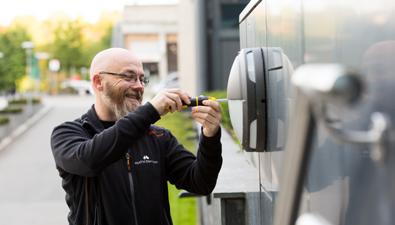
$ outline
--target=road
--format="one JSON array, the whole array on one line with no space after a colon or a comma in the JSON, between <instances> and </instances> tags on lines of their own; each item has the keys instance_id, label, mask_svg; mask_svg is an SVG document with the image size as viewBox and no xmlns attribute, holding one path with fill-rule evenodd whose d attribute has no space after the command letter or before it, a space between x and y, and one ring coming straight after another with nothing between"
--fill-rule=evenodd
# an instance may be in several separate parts
<instances>
[{"instance_id":1,"label":"road","mask_svg":"<svg viewBox=\"0 0 395 225\"><path fill-rule=\"evenodd\" d=\"M47 107L51 107L48 113L22 134L11 142L7 147L0 151L0 225L67 225L67 219L68 209L64 199L66 195L61 187L61 179L58 175L55 165L50 147L50 135L53 127L64 121L74 119L78 117L88 109L93 102L93 97L69 96L63 96L59 97L48 97L44 98L44 103Z\"/></svg>"}]
</instances>

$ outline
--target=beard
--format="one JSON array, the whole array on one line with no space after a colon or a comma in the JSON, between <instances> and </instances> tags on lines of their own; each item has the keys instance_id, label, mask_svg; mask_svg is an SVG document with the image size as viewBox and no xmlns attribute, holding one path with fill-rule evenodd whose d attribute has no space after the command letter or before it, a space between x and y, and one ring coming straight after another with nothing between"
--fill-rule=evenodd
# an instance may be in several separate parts
<instances>
[{"instance_id":1,"label":"beard","mask_svg":"<svg viewBox=\"0 0 395 225\"><path fill-rule=\"evenodd\" d=\"M103 98L105 104L112 112L115 116L117 120L118 120L125 116L129 113L134 111L141 105L142 99L142 92L133 91L128 88L117 87L109 84L110 83L105 83L104 93Z\"/></svg>"}]
</instances>

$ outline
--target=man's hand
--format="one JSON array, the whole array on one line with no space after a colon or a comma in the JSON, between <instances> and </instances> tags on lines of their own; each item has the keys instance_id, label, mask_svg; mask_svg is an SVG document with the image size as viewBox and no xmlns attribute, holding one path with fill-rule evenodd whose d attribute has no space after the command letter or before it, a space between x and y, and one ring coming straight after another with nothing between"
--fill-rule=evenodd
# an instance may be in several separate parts
<instances>
[{"instance_id":1,"label":"man's hand","mask_svg":"<svg viewBox=\"0 0 395 225\"><path fill-rule=\"evenodd\" d=\"M177 89L168 89L159 93L150 101L149 101L162 117L164 115L170 112L181 111L182 109L183 102L184 102L188 104L190 103L190 99L188 94L184 91Z\"/></svg>"},{"instance_id":2,"label":"man's hand","mask_svg":"<svg viewBox=\"0 0 395 225\"><path fill-rule=\"evenodd\" d=\"M215 135L217 133L220 126L221 115L221 111L219 103L216 101L208 100L203 101L204 106L197 106L192 108L192 117L199 123L203 126L203 134L207 137L211 137Z\"/></svg>"}]
</instances>

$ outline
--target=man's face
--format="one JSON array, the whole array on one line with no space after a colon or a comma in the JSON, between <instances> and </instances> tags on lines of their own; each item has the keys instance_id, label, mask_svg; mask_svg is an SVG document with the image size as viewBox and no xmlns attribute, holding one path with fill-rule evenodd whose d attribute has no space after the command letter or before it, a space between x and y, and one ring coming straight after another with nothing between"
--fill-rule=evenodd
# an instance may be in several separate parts
<instances>
[{"instance_id":1,"label":"man's face","mask_svg":"<svg viewBox=\"0 0 395 225\"><path fill-rule=\"evenodd\" d=\"M109 110L113 112L117 120L125 116L130 112L134 111L141 105L143 97L144 89L144 85L141 81L144 75L143 71L141 66L136 65L132 65L123 68L119 73L128 75L128 77L120 76L116 76L103 74L104 83L103 96L103 101Z\"/></svg>"}]
</instances>

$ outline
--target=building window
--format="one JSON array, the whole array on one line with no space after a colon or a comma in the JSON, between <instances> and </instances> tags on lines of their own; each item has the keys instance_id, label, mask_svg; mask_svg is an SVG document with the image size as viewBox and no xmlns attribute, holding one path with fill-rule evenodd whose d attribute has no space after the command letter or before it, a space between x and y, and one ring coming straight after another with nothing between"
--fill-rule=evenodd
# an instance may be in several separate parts
<instances>
[{"instance_id":1,"label":"building window","mask_svg":"<svg viewBox=\"0 0 395 225\"><path fill-rule=\"evenodd\" d=\"M157 77L159 74L159 64L156 62L143 62L143 68L146 76L149 77Z\"/></svg>"},{"instance_id":2,"label":"building window","mask_svg":"<svg viewBox=\"0 0 395 225\"><path fill-rule=\"evenodd\" d=\"M177 71L178 67L177 52L177 43L167 43L167 58L168 68L168 72L173 72Z\"/></svg>"},{"instance_id":3,"label":"building window","mask_svg":"<svg viewBox=\"0 0 395 225\"><path fill-rule=\"evenodd\" d=\"M233 29L238 28L239 23L238 19L241 12L245 7L248 3L224 3L222 4L221 5L221 27L227 29Z\"/></svg>"}]
</instances>

